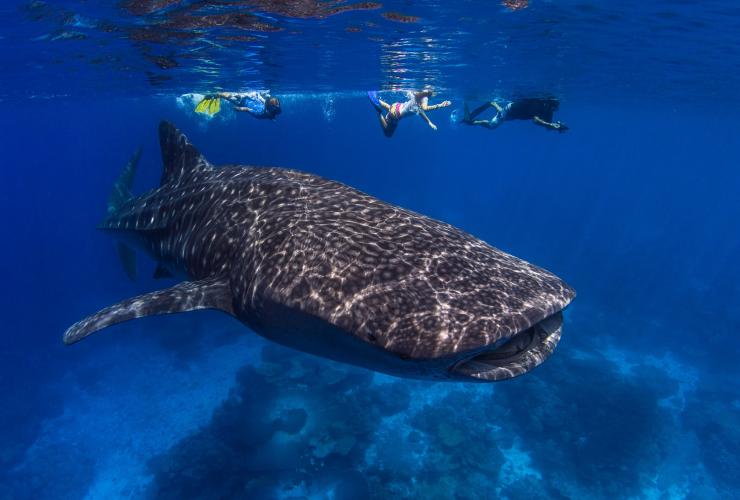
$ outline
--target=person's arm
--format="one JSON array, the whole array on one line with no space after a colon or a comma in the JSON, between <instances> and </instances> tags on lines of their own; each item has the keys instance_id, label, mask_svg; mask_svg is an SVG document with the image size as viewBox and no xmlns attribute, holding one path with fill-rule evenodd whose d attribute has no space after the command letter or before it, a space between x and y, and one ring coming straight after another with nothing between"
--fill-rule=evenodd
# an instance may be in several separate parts
<instances>
[{"instance_id":1,"label":"person's arm","mask_svg":"<svg viewBox=\"0 0 740 500\"><path fill-rule=\"evenodd\" d=\"M537 116L533 117L533 122L536 124L552 130L556 130L560 132L563 132L569 128L564 124L558 121L553 123L543 120Z\"/></svg>"},{"instance_id":2,"label":"person's arm","mask_svg":"<svg viewBox=\"0 0 740 500\"><path fill-rule=\"evenodd\" d=\"M420 108L424 111L428 111L446 107L451 105L451 101L442 101L444 102L434 105L424 105Z\"/></svg>"},{"instance_id":3,"label":"person's arm","mask_svg":"<svg viewBox=\"0 0 740 500\"><path fill-rule=\"evenodd\" d=\"M427 123L433 130L437 130L437 126L430 120L423 109L419 109L419 114Z\"/></svg>"},{"instance_id":4,"label":"person's arm","mask_svg":"<svg viewBox=\"0 0 740 500\"><path fill-rule=\"evenodd\" d=\"M246 112L251 114L257 116L257 113L253 110L247 107L243 106L235 106L233 107L234 111L242 112Z\"/></svg>"}]
</instances>

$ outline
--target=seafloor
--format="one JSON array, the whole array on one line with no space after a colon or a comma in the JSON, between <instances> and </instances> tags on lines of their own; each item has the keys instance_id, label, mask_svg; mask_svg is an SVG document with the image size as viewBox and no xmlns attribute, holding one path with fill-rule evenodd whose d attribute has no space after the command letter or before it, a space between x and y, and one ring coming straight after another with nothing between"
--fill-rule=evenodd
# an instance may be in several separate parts
<instances>
[{"instance_id":1,"label":"seafloor","mask_svg":"<svg viewBox=\"0 0 740 500\"><path fill-rule=\"evenodd\" d=\"M200 314L192 327L181 321L158 323L167 334L131 343L122 340L76 369L52 391L67 401L39 422L29 448L3 448L2 498L328 498L347 499L374 498L693 498L734 497L740 461L740 428L736 425L740 401L725 393L722 381L705 380L669 356L659 358L609 347L576 343L583 325L598 323L588 310L576 309L568 314L569 334L555 356L531 374L507 383L488 385L411 382L341 365L269 344L211 313Z\"/></svg>"}]
</instances>

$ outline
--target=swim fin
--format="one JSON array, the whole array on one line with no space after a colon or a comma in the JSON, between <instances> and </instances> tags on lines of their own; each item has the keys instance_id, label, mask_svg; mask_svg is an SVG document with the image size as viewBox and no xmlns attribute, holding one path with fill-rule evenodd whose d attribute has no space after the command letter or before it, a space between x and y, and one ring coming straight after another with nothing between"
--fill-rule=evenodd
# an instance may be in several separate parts
<instances>
[{"instance_id":1,"label":"swim fin","mask_svg":"<svg viewBox=\"0 0 740 500\"><path fill-rule=\"evenodd\" d=\"M197 113L205 114L209 116L213 116L220 111L220 97L212 97L208 96L199 102L194 111Z\"/></svg>"},{"instance_id":2,"label":"swim fin","mask_svg":"<svg viewBox=\"0 0 740 500\"><path fill-rule=\"evenodd\" d=\"M195 110L196 113L205 113L207 112L207 108L210 104L211 99L208 97L206 97L203 99L196 105Z\"/></svg>"},{"instance_id":3,"label":"swim fin","mask_svg":"<svg viewBox=\"0 0 740 500\"><path fill-rule=\"evenodd\" d=\"M209 106L209 115L212 116L220 112L220 97L219 99L218 97L213 99Z\"/></svg>"},{"instance_id":4,"label":"swim fin","mask_svg":"<svg viewBox=\"0 0 740 500\"><path fill-rule=\"evenodd\" d=\"M464 103L464 115L462 120L460 121L463 123L470 123L471 121L470 113L469 108L467 103Z\"/></svg>"},{"instance_id":5,"label":"swim fin","mask_svg":"<svg viewBox=\"0 0 740 500\"><path fill-rule=\"evenodd\" d=\"M382 113L383 109L380 103L377 91L368 91L367 94L369 99L374 107L378 113Z\"/></svg>"}]
</instances>

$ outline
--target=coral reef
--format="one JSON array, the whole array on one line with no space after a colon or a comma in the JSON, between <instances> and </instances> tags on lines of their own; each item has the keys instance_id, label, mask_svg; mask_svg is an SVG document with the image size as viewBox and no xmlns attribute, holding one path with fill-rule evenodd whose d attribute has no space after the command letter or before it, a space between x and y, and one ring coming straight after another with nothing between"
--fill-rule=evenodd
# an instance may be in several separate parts
<instances>
[{"instance_id":1,"label":"coral reef","mask_svg":"<svg viewBox=\"0 0 740 500\"><path fill-rule=\"evenodd\" d=\"M78 397L48 407L59 416L35 419L29 434L3 450L0 497L62 498L128 496L162 498L326 498L354 499L417 498L439 499L638 498L736 498L740 443L737 390L727 381L698 380L696 371L667 355L660 358L591 341L568 346L533 373L504 384L456 384L402 380L316 358L240 334L203 316L212 328L172 321L159 336L141 336L146 347L116 343L108 358L78 368L62 384L77 388ZM21 429L22 406L2 417L10 428ZM214 364L232 366L213 378ZM22 390L8 383L7 392Z\"/></svg>"},{"instance_id":2,"label":"coral reef","mask_svg":"<svg viewBox=\"0 0 740 500\"><path fill-rule=\"evenodd\" d=\"M367 449L382 419L403 411L408 404L409 396L401 384L390 384L387 404L374 404L386 398L380 386L372 383L373 373L348 369L292 352L280 347L269 345L264 348L261 362L257 367L247 366L241 370L229 397L214 414L210 425L176 445L168 454L151 459L150 466L156 477L151 493L158 498L179 498L195 494L202 498L220 498L246 495L251 498L273 498L280 492L299 495L308 491L321 492L330 489L352 499L368 488L365 476L359 473Z\"/></svg>"},{"instance_id":3,"label":"coral reef","mask_svg":"<svg viewBox=\"0 0 740 500\"><path fill-rule=\"evenodd\" d=\"M690 398L683 419L683 423L687 430L694 430L699 438L700 453L704 465L716 482L717 489L728 499L737 495L738 470L740 472L740 401L737 397L737 393L724 388L715 390L700 390Z\"/></svg>"},{"instance_id":4,"label":"coral reef","mask_svg":"<svg viewBox=\"0 0 740 500\"><path fill-rule=\"evenodd\" d=\"M522 498L567 498L578 496L617 498L636 496L651 488L663 491L675 485L654 479L666 472L660 468L676 451L674 438L680 431L675 407L668 403L679 390L678 382L664 369L643 359L626 368L600 354L555 356L542 370L505 385L434 384L396 380L268 345L263 349L261 363L242 368L230 396L214 414L210 424L149 463L155 478L150 491L155 498L178 498L194 492L207 499L245 495L251 498L287 498L321 496L331 490L337 498ZM715 443L728 434L732 415L715 409L710 420L697 409L689 412L692 427L702 429L694 420L704 421L706 435L716 428L713 448L722 452L707 458L707 468L731 483L738 441Z\"/></svg>"}]
</instances>

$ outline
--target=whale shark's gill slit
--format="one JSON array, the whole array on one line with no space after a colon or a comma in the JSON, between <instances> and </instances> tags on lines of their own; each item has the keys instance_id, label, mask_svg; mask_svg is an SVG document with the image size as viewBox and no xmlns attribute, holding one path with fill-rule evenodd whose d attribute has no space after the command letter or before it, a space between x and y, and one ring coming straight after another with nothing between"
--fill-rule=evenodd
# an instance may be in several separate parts
<instances>
[{"instance_id":1,"label":"whale shark's gill slit","mask_svg":"<svg viewBox=\"0 0 740 500\"><path fill-rule=\"evenodd\" d=\"M450 372L454 375L484 381L508 379L525 373L540 364L549 356L559 341L562 325L562 313L559 312L512 336L503 343L477 353L473 356L453 364L450 368Z\"/></svg>"}]
</instances>

